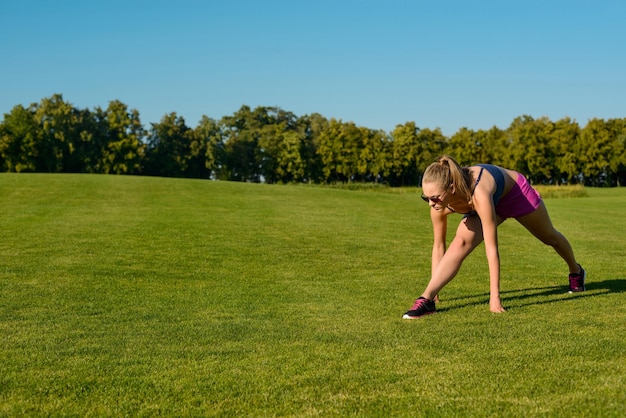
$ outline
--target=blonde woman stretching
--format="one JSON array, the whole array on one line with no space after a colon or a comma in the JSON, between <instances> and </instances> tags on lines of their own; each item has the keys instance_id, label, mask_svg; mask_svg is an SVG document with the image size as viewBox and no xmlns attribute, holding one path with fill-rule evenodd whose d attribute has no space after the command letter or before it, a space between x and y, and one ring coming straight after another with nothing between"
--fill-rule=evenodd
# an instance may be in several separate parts
<instances>
[{"instance_id":1,"label":"blonde woman stretching","mask_svg":"<svg viewBox=\"0 0 626 418\"><path fill-rule=\"evenodd\" d=\"M569 292L580 292L585 290L586 272L577 262L569 242L552 224L545 206L537 191L530 186L523 175L515 171L489 164L481 164L462 168L452 157L442 156L425 170L422 184L423 191L422 199L429 203L434 235L432 255L432 276L423 294L404 315L404 319L413 319L436 312L435 301L438 293L458 272L464 259L484 240L490 278L490 311L498 313L505 311L500 299L500 262L498 246L497 226L508 218L514 218L538 239L555 250L567 264L569 269ZM462 214L463 218L457 229L455 237L446 250L447 216L454 213Z\"/></svg>"}]
</instances>

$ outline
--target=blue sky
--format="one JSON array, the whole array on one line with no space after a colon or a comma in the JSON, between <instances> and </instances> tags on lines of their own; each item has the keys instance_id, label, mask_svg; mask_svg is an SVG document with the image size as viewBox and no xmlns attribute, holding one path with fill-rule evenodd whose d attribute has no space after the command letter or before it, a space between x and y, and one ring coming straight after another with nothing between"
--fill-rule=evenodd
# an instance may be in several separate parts
<instances>
[{"instance_id":1,"label":"blue sky","mask_svg":"<svg viewBox=\"0 0 626 418\"><path fill-rule=\"evenodd\" d=\"M523 1L374 0L258 1L229 0L191 1L0 0L0 115L7 113L17 104L28 105L58 92L77 108L107 107L110 100L119 100L140 112L141 120L147 127L172 111L183 117L189 127L195 127L203 114L215 119L235 113L241 106L278 106L299 116L314 113L389 132L397 125L413 120L421 128L440 128L448 137L463 127L473 129L506 128L518 115L547 116L554 121L569 115L583 127L591 118L626 118L626 1L533 0Z\"/></svg>"}]
</instances>

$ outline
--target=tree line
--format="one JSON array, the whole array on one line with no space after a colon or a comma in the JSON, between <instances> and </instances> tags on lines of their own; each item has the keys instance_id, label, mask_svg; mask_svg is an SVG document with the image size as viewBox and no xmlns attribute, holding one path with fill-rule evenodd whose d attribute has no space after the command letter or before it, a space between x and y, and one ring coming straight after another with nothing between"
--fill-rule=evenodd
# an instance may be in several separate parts
<instances>
[{"instance_id":1,"label":"tree line","mask_svg":"<svg viewBox=\"0 0 626 418\"><path fill-rule=\"evenodd\" d=\"M269 183L324 183L371 182L397 186L420 186L422 172L437 156L444 153L452 155L462 164L491 163L514 169L524 174L533 183L559 184L574 183L596 186L621 186L626 179L626 119L591 119L583 129L572 119L564 118L554 122L545 117L536 119L526 115L515 118L507 129L471 130L464 127L450 137L444 136L439 129L418 128L414 121L397 125L392 132L371 129L318 114L299 116L278 107L242 107L232 115L217 120L203 115L196 127L191 127L175 112L167 114L147 128L142 124L138 111L117 100L111 101L106 108L78 109L57 94L26 107L18 105L5 115L0 125L0 170L8 172L96 173L198 178Z\"/></svg>"}]
</instances>

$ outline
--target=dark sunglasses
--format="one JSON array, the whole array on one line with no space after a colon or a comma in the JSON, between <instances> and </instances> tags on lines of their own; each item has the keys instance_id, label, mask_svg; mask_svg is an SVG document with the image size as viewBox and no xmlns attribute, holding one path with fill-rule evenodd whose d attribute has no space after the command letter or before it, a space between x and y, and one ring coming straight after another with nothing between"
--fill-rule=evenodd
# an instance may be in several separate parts
<instances>
[{"instance_id":1,"label":"dark sunglasses","mask_svg":"<svg viewBox=\"0 0 626 418\"><path fill-rule=\"evenodd\" d=\"M428 203L430 201L436 204L442 203L441 195L439 196L427 196L422 193L421 197L422 199L423 200Z\"/></svg>"}]
</instances>

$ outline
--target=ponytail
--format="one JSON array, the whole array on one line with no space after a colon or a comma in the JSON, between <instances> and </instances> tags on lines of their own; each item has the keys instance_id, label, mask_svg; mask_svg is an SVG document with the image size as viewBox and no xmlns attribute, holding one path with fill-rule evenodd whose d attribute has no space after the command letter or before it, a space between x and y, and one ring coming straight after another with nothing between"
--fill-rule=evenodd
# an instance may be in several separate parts
<instances>
[{"instance_id":1,"label":"ponytail","mask_svg":"<svg viewBox=\"0 0 626 418\"><path fill-rule=\"evenodd\" d=\"M438 185L443 189L446 190L453 186L456 194L469 203L471 202L470 177L469 170L460 166L451 156L444 155L440 157L425 170L422 183L434 183Z\"/></svg>"}]
</instances>

